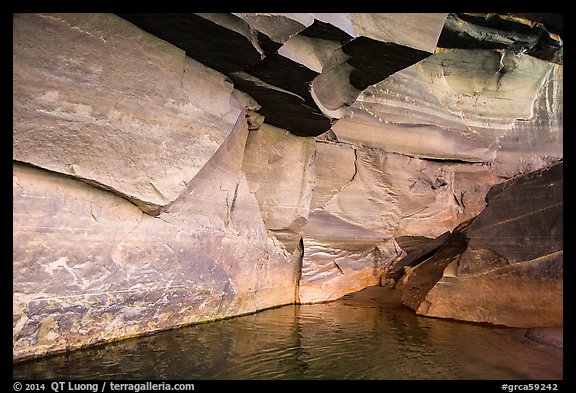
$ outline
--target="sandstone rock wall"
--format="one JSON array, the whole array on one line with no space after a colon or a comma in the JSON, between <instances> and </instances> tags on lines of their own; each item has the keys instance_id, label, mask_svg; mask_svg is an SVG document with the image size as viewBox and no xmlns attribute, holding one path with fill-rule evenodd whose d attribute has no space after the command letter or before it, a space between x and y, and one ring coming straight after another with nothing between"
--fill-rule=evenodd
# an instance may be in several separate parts
<instances>
[{"instance_id":1,"label":"sandstone rock wall","mask_svg":"<svg viewBox=\"0 0 576 393\"><path fill-rule=\"evenodd\" d=\"M526 328L535 327L563 327L563 163L523 175L493 187L487 195L488 206L476 217L455 229L445 242L432 256L408 271L401 281L403 303L421 315Z\"/></svg>"},{"instance_id":2,"label":"sandstone rock wall","mask_svg":"<svg viewBox=\"0 0 576 393\"><path fill-rule=\"evenodd\" d=\"M244 118L240 116L236 128L183 192L166 211L155 217L146 214L121 197L72 178L19 163L14 164L14 295L14 357L20 359L138 335L192 323L238 315L293 302L299 262L274 244L268 236L254 195L250 193L246 177L240 172L244 146L248 132Z\"/></svg>"},{"instance_id":3,"label":"sandstone rock wall","mask_svg":"<svg viewBox=\"0 0 576 393\"><path fill-rule=\"evenodd\" d=\"M119 194L137 204L147 213L157 214L161 207L176 199L195 175L215 152L230 133L244 106L233 98L233 85L222 75L192 60L181 50L156 38L114 15L94 14L18 14L14 16L13 85L14 107L13 156L15 160L78 178Z\"/></svg>"},{"instance_id":4,"label":"sandstone rock wall","mask_svg":"<svg viewBox=\"0 0 576 393\"><path fill-rule=\"evenodd\" d=\"M407 254L411 237L434 238L477 216L486 207L485 196L492 185L563 159L563 74L561 36L549 20L520 17L448 14L235 14L14 14L13 19L13 305L14 360L19 360L193 323L237 315L284 304L327 301L380 282ZM475 38L463 43L457 29ZM530 32L523 35L511 34L514 29Z\"/></svg>"},{"instance_id":5,"label":"sandstone rock wall","mask_svg":"<svg viewBox=\"0 0 576 393\"><path fill-rule=\"evenodd\" d=\"M191 323L222 318L293 302L299 260L275 244L267 234L256 197L250 192L247 178L241 170L248 133L241 97L224 76L185 57L182 51L143 32L115 15L16 15L14 22L15 39L14 78L14 123L13 246L14 359L22 359L152 332ZM75 59L76 50L85 50L85 58ZM70 61L85 62L74 67Z\"/></svg>"}]
</instances>

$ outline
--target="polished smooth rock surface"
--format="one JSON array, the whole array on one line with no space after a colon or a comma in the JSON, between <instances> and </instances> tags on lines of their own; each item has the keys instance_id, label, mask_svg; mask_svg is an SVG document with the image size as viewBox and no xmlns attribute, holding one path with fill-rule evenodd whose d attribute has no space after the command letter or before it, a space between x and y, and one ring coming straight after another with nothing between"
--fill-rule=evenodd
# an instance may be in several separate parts
<instances>
[{"instance_id":1,"label":"polished smooth rock surface","mask_svg":"<svg viewBox=\"0 0 576 393\"><path fill-rule=\"evenodd\" d=\"M557 172L548 189L534 178L527 188L492 186L563 161L563 20L554 14L356 13L39 14L13 14L13 358L22 359L150 333L186 324L234 316L284 304L325 302L372 285L389 285L404 274L397 287L411 283L418 290L406 294L406 302L421 314L526 327L558 326L562 274L562 204L556 204L563 174ZM556 205L549 205L544 190L552 190ZM445 299L456 299L468 308L455 308ZM518 311L502 308L510 299ZM431 254L444 256L428 265ZM541 209L542 213L527 214L530 207ZM525 301L532 294L539 302Z\"/></svg>"},{"instance_id":2,"label":"polished smooth rock surface","mask_svg":"<svg viewBox=\"0 0 576 393\"><path fill-rule=\"evenodd\" d=\"M478 216L455 230L435 254L414 268L402 280L403 303L421 315L495 324L516 327L563 327L563 163L553 166L523 175L493 187L487 195L487 207Z\"/></svg>"},{"instance_id":3,"label":"polished smooth rock surface","mask_svg":"<svg viewBox=\"0 0 576 393\"><path fill-rule=\"evenodd\" d=\"M158 214L163 206L176 199L229 135L244 105L233 97L234 86L221 74L187 57L183 51L141 30L113 14L16 14L13 18L13 121L13 159L77 178L109 190L133 202L148 214Z\"/></svg>"}]
</instances>

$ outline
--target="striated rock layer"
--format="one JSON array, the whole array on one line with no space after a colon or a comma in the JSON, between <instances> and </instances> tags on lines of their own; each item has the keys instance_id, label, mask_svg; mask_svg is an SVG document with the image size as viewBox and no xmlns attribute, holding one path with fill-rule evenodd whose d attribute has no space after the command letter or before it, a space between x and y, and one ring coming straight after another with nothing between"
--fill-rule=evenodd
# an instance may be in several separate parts
<instances>
[{"instance_id":1,"label":"striated rock layer","mask_svg":"<svg viewBox=\"0 0 576 393\"><path fill-rule=\"evenodd\" d=\"M475 218L457 227L442 246L430 257L413 268L402 280L402 302L420 315L520 327L563 327L563 163L524 175L493 187L487 195L487 207Z\"/></svg>"},{"instance_id":2,"label":"striated rock layer","mask_svg":"<svg viewBox=\"0 0 576 393\"><path fill-rule=\"evenodd\" d=\"M513 263L500 266L499 285L512 295L515 277L521 277L525 295L551 287L521 326L559 325L556 309L542 307L561 293L561 251L550 249L562 237L562 230L553 224L555 243L532 241L531 255L519 254L512 244L483 244L481 224L490 187L513 177L555 164L563 159L563 61L561 20L549 14L287 14L271 13L125 14L13 14L13 358L20 360L184 325L242 314L284 304L328 301L372 285L397 279L407 270L427 272L406 300L423 315L508 324L520 317L499 309L497 288L488 286L484 298L477 294L485 263ZM449 306L447 297L467 302L483 299L485 318ZM458 284L450 288L437 284L455 278L444 262L457 256L472 269L458 271ZM535 235L502 224L501 239ZM435 253L447 256L433 265L420 263ZM503 203L504 210L522 199L522 191ZM440 248L448 237L453 249ZM519 295L518 310L526 310Z\"/></svg>"},{"instance_id":3,"label":"striated rock layer","mask_svg":"<svg viewBox=\"0 0 576 393\"><path fill-rule=\"evenodd\" d=\"M118 196L63 176L21 164L14 164L14 272L13 279L14 357L20 359L151 332L192 323L238 315L293 302L298 262L273 244L260 217L256 199L249 191L246 178L240 171L244 145L248 131L242 116L232 133L169 209L156 217L149 216Z\"/></svg>"},{"instance_id":4,"label":"striated rock layer","mask_svg":"<svg viewBox=\"0 0 576 393\"><path fill-rule=\"evenodd\" d=\"M157 215L161 208L176 199L229 135L244 106L242 102L233 98L233 85L222 75L187 57L183 51L146 33L114 15L92 14L74 15L16 14L14 18L13 37L13 120L13 159L77 178L114 192L130 200L147 213Z\"/></svg>"}]
</instances>

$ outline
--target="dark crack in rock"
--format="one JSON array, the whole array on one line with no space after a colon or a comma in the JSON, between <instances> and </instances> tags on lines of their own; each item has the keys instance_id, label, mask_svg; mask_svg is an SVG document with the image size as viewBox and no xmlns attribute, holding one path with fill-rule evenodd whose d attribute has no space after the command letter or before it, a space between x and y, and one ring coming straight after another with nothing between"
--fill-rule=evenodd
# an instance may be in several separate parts
<instances>
[{"instance_id":1,"label":"dark crack in rock","mask_svg":"<svg viewBox=\"0 0 576 393\"><path fill-rule=\"evenodd\" d=\"M481 214L456 229L434 255L412 269L401 279L403 303L421 315L517 327L558 327L563 325L563 162L494 186L487 195L487 207Z\"/></svg>"}]
</instances>

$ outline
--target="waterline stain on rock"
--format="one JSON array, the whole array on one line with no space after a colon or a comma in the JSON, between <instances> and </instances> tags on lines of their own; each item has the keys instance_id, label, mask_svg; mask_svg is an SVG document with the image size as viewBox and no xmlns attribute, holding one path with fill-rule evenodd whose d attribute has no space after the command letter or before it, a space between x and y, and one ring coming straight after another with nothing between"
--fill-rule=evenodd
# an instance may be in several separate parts
<instances>
[{"instance_id":1,"label":"waterline stain on rock","mask_svg":"<svg viewBox=\"0 0 576 393\"><path fill-rule=\"evenodd\" d=\"M563 161L563 63L561 19L550 14L341 13L61 14L13 14L13 357L16 361L157 332L179 326L232 317L286 304L328 302L371 285L391 283L407 273L397 285L414 284L406 299L420 313L432 316L526 326L558 326L563 272L561 183L564 173L553 165ZM538 172L522 187L502 182L548 167L549 175ZM442 236L464 236L447 251ZM503 308L503 300L517 302L517 312ZM445 299L455 299L462 305L454 308ZM427 246L415 240L437 239ZM525 299L530 293L538 299L532 303ZM471 221L466 232L457 226ZM550 183L539 182L553 173Z\"/></svg>"}]
</instances>

